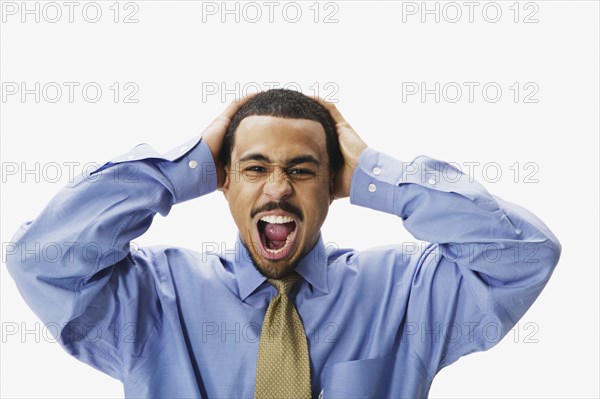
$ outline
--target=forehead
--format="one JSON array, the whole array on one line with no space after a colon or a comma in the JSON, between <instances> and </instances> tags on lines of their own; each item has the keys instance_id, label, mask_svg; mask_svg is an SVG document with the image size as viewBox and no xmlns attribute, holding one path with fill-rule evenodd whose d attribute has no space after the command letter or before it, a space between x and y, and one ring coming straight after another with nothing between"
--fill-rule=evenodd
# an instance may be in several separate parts
<instances>
[{"instance_id":1,"label":"forehead","mask_svg":"<svg viewBox=\"0 0 600 399\"><path fill-rule=\"evenodd\" d=\"M311 155L319 160L325 161L327 156L325 134L323 126L318 122L305 119L294 119L266 116L253 115L243 119L235 133L234 147L232 153L232 160L239 159L248 153L260 153L274 160L282 160L301 155Z\"/></svg>"}]
</instances>

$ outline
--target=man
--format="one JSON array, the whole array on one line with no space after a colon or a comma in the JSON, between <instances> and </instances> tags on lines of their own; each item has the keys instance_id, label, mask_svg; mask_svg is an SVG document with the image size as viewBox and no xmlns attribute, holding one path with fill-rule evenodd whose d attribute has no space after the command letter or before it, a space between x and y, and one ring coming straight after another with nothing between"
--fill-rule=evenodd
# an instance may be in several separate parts
<instances>
[{"instance_id":1,"label":"man","mask_svg":"<svg viewBox=\"0 0 600 399\"><path fill-rule=\"evenodd\" d=\"M58 262L45 262L42 257L24 251L8 258L8 267L25 299L44 322L62 326L59 341L69 353L123 382L127 397L326 397L426 397L436 372L468 353L488 349L498 341L485 335L491 325L505 335L540 294L558 261L561 248L556 238L540 220L524 209L493 196L479 184L446 163L422 156L406 164L368 147L332 104L288 90L272 90L233 103L199 137L161 157L144 144L64 188L40 215L17 231L16 245L31 248L33 243L57 242L66 249ZM217 255L164 247L130 250L129 242L147 231L156 212L165 216L173 205L217 190L222 190L239 231L236 251ZM326 248L320 230L333 199L350 197L351 203L399 216L415 238L432 243L417 252L403 252L401 245L364 251ZM195 228L212 228L200 220L191 222Z\"/></svg>"}]
</instances>

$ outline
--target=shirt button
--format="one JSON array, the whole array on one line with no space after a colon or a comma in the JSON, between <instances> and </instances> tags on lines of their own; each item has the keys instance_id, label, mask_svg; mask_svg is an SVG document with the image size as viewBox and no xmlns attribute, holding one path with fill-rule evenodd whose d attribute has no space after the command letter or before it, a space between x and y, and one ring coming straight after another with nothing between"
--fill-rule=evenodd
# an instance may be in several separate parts
<instances>
[{"instance_id":1,"label":"shirt button","mask_svg":"<svg viewBox=\"0 0 600 399\"><path fill-rule=\"evenodd\" d=\"M371 192L375 192L377 188L375 184L371 183L370 185L369 183L368 190Z\"/></svg>"},{"instance_id":2,"label":"shirt button","mask_svg":"<svg viewBox=\"0 0 600 399\"><path fill-rule=\"evenodd\" d=\"M377 176L381 174L381 169L379 167L375 167L375 169L374 167L372 171L373 173L373 174Z\"/></svg>"},{"instance_id":3,"label":"shirt button","mask_svg":"<svg viewBox=\"0 0 600 399\"><path fill-rule=\"evenodd\" d=\"M190 160L188 163L189 168L194 169L196 168L198 164L197 163L195 160Z\"/></svg>"},{"instance_id":4,"label":"shirt button","mask_svg":"<svg viewBox=\"0 0 600 399\"><path fill-rule=\"evenodd\" d=\"M429 178L428 181L428 183L431 185L435 185L437 183L436 179L432 177L433 178Z\"/></svg>"}]
</instances>

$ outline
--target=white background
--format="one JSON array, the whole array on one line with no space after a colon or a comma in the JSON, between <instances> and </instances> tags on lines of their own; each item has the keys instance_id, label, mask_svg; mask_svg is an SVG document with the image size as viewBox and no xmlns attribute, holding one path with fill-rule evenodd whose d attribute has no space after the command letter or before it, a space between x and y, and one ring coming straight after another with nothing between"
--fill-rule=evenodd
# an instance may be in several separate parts
<instances>
[{"instance_id":1,"label":"white background","mask_svg":"<svg viewBox=\"0 0 600 399\"><path fill-rule=\"evenodd\" d=\"M71 24L68 6L29 1L26 7L39 9L39 23L33 14L23 14L23 2L2 2L1 77L3 84L1 111L2 200L1 217L2 255L20 223L33 218L70 177L67 162L75 162L74 171L79 174L89 162L101 163L145 141L161 153L198 134L244 88L292 84L309 94L317 93L337 101L340 111L369 145L405 161L422 154L467 166L476 162L472 175L492 193L525 206L545 221L563 244L563 256L545 291L506 339L489 351L468 356L440 372L431 389L431 397L599 397L598 302L598 158L599 60L598 3L594 1L477 2L470 23L468 5L427 2L428 9L439 9L439 23L433 14L422 15L422 2L370 2L292 3L278 2L270 21L266 4L227 3L240 12L222 16L223 4L180 1L97 2L103 14L95 24L95 5L77 1ZM122 385L65 354L23 301L5 267L1 267L1 397L123 397ZM216 193L176 206L167 218L157 217L150 231L135 242L139 245L170 244L202 250L202 242L233 243L236 231L221 193ZM351 205L346 199L333 204L323 230L325 241L362 249L376 245L413 240L396 217ZM435 101L434 94L405 96L413 82L431 89L440 81L440 102ZM33 95L10 94L15 87L32 89L40 82L39 103ZM102 88L102 95L95 103L93 89L84 98L81 88L89 82ZM492 102L495 92L481 93L484 85L503 89L498 102ZM478 83L471 102L465 81ZM77 82L71 103L66 82ZM62 87L62 97L54 103L56 85ZM456 85L463 88L462 97L454 102ZM116 103L113 97L117 81L121 96ZM122 97L138 88L129 103ZM127 14L138 23L123 23ZM53 23L58 8L63 17ZM520 98L515 102L515 88L519 86ZM294 24L298 7L303 13ZM503 12L496 23L495 10ZM315 23L315 7L321 11ZM116 7L121 11L114 23ZM217 94L205 91L217 87Z\"/></svg>"}]
</instances>

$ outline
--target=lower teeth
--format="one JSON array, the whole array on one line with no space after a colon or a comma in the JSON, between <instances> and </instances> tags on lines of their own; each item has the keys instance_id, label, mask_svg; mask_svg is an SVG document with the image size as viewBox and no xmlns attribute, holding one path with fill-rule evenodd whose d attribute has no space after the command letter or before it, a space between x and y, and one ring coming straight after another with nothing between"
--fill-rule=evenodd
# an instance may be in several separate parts
<instances>
[{"instance_id":1,"label":"lower teeth","mask_svg":"<svg viewBox=\"0 0 600 399\"><path fill-rule=\"evenodd\" d=\"M275 250L267 248L266 242L264 246L267 251L272 254L277 254L282 252L288 245L291 239L292 234L288 234L285 244L280 248Z\"/></svg>"}]
</instances>

